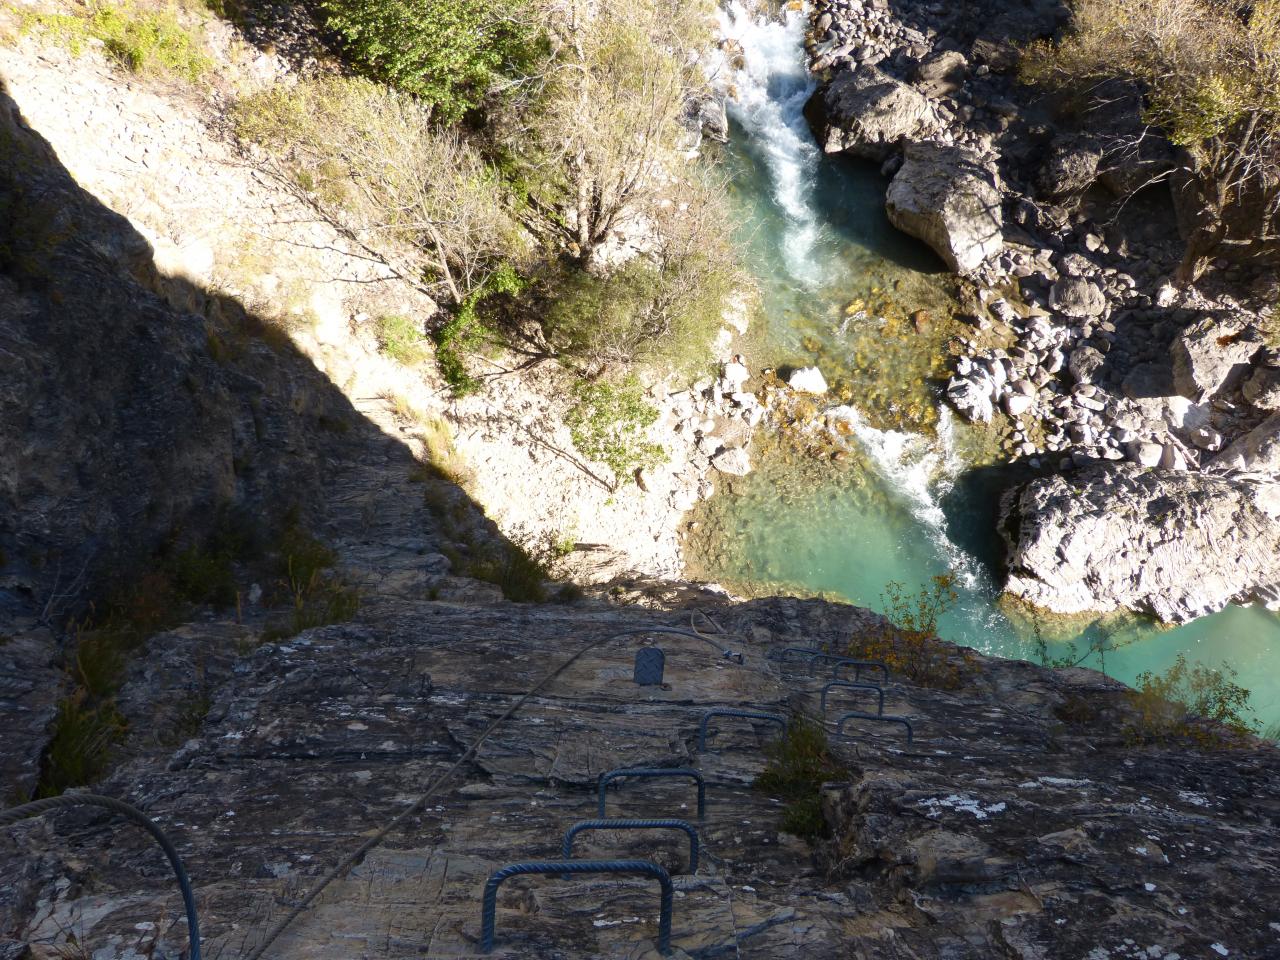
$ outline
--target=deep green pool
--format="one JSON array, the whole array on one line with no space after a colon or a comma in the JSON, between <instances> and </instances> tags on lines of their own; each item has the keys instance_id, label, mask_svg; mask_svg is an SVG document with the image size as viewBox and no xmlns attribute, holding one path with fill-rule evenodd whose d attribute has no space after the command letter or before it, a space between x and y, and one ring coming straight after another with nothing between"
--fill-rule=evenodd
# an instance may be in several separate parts
<instances>
[{"instance_id":1,"label":"deep green pool","mask_svg":"<svg viewBox=\"0 0 1280 960\"><path fill-rule=\"evenodd\" d=\"M822 156L799 113L813 86L802 63L803 16L794 12L786 22L763 23L732 7L723 14L723 31L743 43L745 65L726 65L737 93L731 142L725 152L741 246L760 286L762 310L750 341L751 364L783 367L816 363L830 382L847 390L860 414L853 426L852 456L838 464L806 458L785 442L762 444L757 472L727 484L701 510L689 557L696 575L717 579L743 593L824 593L880 610L886 583L897 580L912 591L950 570L961 598L939 623L942 637L989 653L1035 659L1030 622L1001 610L996 585L1001 552L994 525L998 490L1015 478L991 461L991 434L960 423L938 405L936 377L942 370L950 282L933 253L893 229L882 212L885 183L876 169ZM1135 617L1043 625L1050 657L1101 639L1104 653L1085 662L1129 682L1145 671L1162 672L1182 653L1191 661L1230 664L1253 694L1252 707L1263 724L1280 723L1280 618L1261 609L1234 608L1172 630Z\"/></svg>"}]
</instances>

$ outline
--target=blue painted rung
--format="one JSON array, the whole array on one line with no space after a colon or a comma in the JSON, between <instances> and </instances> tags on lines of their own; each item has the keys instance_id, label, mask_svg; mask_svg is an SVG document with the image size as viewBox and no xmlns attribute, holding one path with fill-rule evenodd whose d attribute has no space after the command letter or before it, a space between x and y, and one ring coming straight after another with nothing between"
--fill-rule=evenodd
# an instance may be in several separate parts
<instances>
[{"instance_id":1,"label":"blue painted rung","mask_svg":"<svg viewBox=\"0 0 1280 960\"><path fill-rule=\"evenodd\" d=\"M821 710L825 717L827 711L829 694L834 689L842 689L865 690L874 692L878 698L878 704L877 717L883 717L885 696L883 688L876 684L852 682L853 681L836 680L823 685L821 692Z\"/></svg>"},{"instance_id":2,"label":"blue painted rung","mask_svg":"<svg viewBox=\"0 0 1280 960\"><path fill-rule=\"evenodd\" d=\"M703 716L699 724L698 751L705 751L708 725L711 719L715 717L731 717L756 720L775 724L779 726L785 731L788 726L788 719L780 714L726 708L708 710Z\"/></svg>"},{"instance_id":3,"label":"blue painted rung","mask_svg":"<svg viewBox=\"0 0 1280 960\"><path fill-rule=\"evenodd\" d=\"M598 818L604 818L606 806L606 788L612 780L630 777L657 779L688 778L695 780L697 785L697 814L699 819L703 819L705 815L706 792L704 778L700 772L691 768L619 768L600 774L598 781Z\"/></svg>"},{"instance_id":4,"label":"blue painted rung","mask_svg":"<svg viewBox=\"0 0 1280 960\"><path fill-rule=\"evenodd\" d=\"M913 737L912 727L909 721L902 717L877 715L859 712L849 712L842 715L837 722L837 735L843 735L843 728L846 721L852 719L859 719L901 725L907 730L907 744L912 743Z\"/></svg>"},{"instance_id":5,"label":"blue painted rung","mask_svg":"<svg viewBox=\"0 0 1280 960\"><path fill-rule=\"evenodd\" d=\"M504 880L514 876L547 874L554 875L613 873L641 874L654 877L661 884L660 918L657 944L659 952L665 955L670 951L671 920L673 899L673 886L667 871L655 862L641 860L563 860L559 861L524 862L511 864L494 871L486 882L483 894L481 926L481 953L490 953L494 944L496 921L496 900L498 888Z\"/></svg>"}]
</instances>

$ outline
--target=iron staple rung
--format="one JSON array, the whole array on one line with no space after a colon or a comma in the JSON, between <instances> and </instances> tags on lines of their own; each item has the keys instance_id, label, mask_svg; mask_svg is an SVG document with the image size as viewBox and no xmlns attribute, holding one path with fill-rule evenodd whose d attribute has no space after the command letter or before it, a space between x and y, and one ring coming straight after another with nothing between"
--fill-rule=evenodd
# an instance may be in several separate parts
<instances>
[{"instance_id":1,"label":"iron staple rung","mask_svg":"<svg viewBox=\"0 0 1280 960\"><path fill-rule=\"evenodd\" d=\"M492 951L495 934L497 891L502 882L514 876L547 874L564 876L578 874L607 873L636 873L654 877L659 881L661 889L659 928L657 942L659 952L665 955L670 951L671 918L673 901L673 886L669 875L663 867L650 861L640 860L562 860L525 862L506 865L493 872L486 881L482 904L481 933L481 953Z\"/></svg>"},{"instance_id":2,"label":"iron staple rung","mask_svg":"<svg viewBox=\"0 0 1280 960\"><path fill-rule=\"evenodd\" d=\"M905 718L894 716L880 716L858 712L849 712L842 715L837 721L837 735L843 735L843 728L846 721L852 719L861 719L886 723L902 725L907 731L907 743L911 744L913 740L912 724Z\"/></svg>"},{"instance_id":3,"label":"iron staple rung","mask_svg":"<svg viewBox=\"0 0 1280 960\"><path fill-rule=\"evenodd\" d=\"M728 708L708 710L703 716L700 722L698 740L698 751L705 751L708 725L712 717L732 717L757 720L777 724L786 732L789 724L787 718L779 714Z\"/></svg>"},{"instance_id":4,"label":"iron staple rung","mask_svg":"<svg viewBox=\"0 0 1280 960\"><path fill-rule=\"evenodd\" d=\"M876 692L878 698L878 706L877 717L883 717L885 696L883 688L875 684L841 680L835 680L823 685L821 692L821 711L825 717L828 706L828 699L831 689L845 689L868 690Z\"/></svg>"},{"instance_id":5,"label":"iron staple rung","mask_svg":"<svg viewBox=\"0 0 1280 960\"><path fill-rule=\"evenodd\" d=\"M679 819L597 819L576 822L566 831L562 843L562 857L567 860L571 858L574 838L580 833L590 830L623 830L660 829L681 830L688 834L690 844L688 873L693 875L697 871L699 859L700 843L697 830L686 821Z\"/></svg>"},{"instance_id":6,"label":"iron staple rung","mask_svg":"<svg viewBox=\"0 0 1280 960\"><path fill-rule=\"evenodd\" d=\"M700 772L691 768L676 768L619 768L600 774L598 781L598 818L604 818L606 806L606 788L612 780L628 777L638 777L652 779L690 778L697 782L697 815L700 820L705 817L706 791L704 778Z\"/></svg>"},{"instance_id":7,"label":"iron staple rung","mask_svg":"<svg viewBox=\"0 0 1280 960\"><path fill-rule=\"evenodd\" d=\"M769 658L785 664L792 653L808 658L811 672L814 663L822 659L836 664L833 668L833 676L837 675L841 665L851 665L855 667L855 678L860 676L862 668L877 669L881 671L883 681L888 683L889 673L886 663L880 661L859 659L831 653L817 648L803 647L785 647L775 655L771 651Z\"/></svg>"}]
</instances>

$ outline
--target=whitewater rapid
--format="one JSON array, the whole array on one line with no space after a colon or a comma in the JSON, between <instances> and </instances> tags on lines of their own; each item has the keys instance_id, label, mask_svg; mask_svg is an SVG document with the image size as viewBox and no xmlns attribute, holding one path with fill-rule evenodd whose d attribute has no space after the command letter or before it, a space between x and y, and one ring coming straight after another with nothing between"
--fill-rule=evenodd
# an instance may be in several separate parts
<instances>
[{"instance_id":1,"label":"whitewater rapid","mask_svg":"<svg viewBox=\"0 0 1280 960\"><path fill-rule=\"evenodd\" d=\"M712 80L728 95L728 113L742 130L768 176L771 196L785 220L780 248L786 275L816 296L832 278L819 248L825 221L815 189L823 156L814 139L802 111L818 85L807 68L804 46L808 10L785 10L779 18L751 12L738 0L720 7L719 26L722 42L712 72ZM986 576L980 565L950 540L941 502L964 465L956 449L950 410L942 408L935 437L872 427L854 406L842 406L826 412L845 421L866 456L906 508L925 529L934 546L967 588L979 588Z\"/></svg>"},{"instance_id":2,"label":"whitewater rapid","mask_svg":"<svg viewBox=\"0 0 1280 960\"><path fill-rule=\"evenodd\" d=\"M788 221L782 245L785 269L794 281L808 288L818 287L826 277L821 258L813 255L822 230L815 206L815 185L821 153L813 140L802 110L817 86L806 67L803 43L808 20L807 11L786 10L781 20L752 14L737 0L719 9L719 27L723 41L712 79L729 94L728 113L742 128L761 157L770 177L773 198Z\"/></svg>"}]
</instances>

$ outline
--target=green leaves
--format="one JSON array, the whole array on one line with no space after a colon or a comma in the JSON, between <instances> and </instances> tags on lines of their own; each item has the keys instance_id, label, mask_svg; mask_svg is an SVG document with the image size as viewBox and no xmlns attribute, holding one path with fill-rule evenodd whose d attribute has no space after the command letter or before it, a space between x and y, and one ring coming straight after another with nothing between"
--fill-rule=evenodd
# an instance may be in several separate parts
<instances>
[{"instance_id":1,"label":"green leaves","mask_svg":"<svg viewBox=\"0 0 1280 960\"><path fill-rule=\"evenodd\" d=\"M636 377L632 374L614 383L603 380L594 382L580 381L574 387L575 402L565 417L575 446L583 455L608 467L615 474L614 488L632 478L636 470L662 462L666 454L661 446L645 439L644 432L658 417L658 410L644 400L642 389Z\"/></svg>"},{"instance_id":2,"label":"green leaves","mask_svg":"<svg viewBox=\"0 0 1280 960\"><path fill-rule=\"evenodd\" d=\"M517 75L530 66L537 49L537 31L519 19L522 11L487 0L321 0L327 25L341 36L352 58L372 77L418 97L433 106L435 117L450 124L481 104L498 77Z\"/></svg>"}]
</instances>

